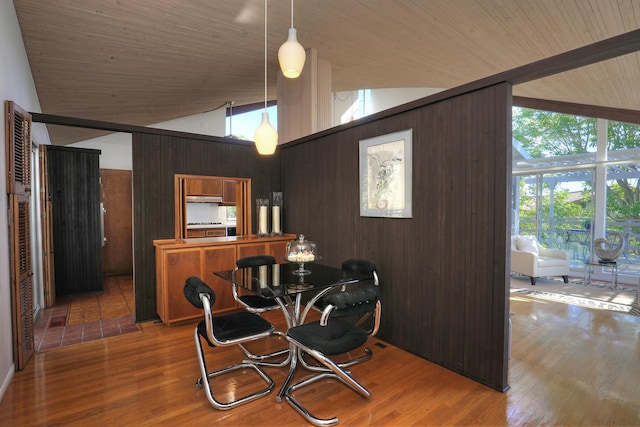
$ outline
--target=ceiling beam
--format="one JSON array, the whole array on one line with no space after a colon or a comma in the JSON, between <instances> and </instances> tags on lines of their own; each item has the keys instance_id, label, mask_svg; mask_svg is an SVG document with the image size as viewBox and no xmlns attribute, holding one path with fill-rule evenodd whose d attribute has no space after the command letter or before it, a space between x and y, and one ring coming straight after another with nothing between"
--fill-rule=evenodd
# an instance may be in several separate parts
<instances>
[{"instance_id":1,"label":"ceiling beam","mask_svg":"<svg viewBox=\"0 0 640 427\"><path fill-rule=\"evenodd\" d=\"M33 122L55 125L67 126L92 129L114 132L155 134L183 138L189 138L208 141L247 145L253 144L253 142L226 137L213 136L149 127L116 123L96 120L69 117L64 116L30 112Z\"/></svg>"}]
</instances>

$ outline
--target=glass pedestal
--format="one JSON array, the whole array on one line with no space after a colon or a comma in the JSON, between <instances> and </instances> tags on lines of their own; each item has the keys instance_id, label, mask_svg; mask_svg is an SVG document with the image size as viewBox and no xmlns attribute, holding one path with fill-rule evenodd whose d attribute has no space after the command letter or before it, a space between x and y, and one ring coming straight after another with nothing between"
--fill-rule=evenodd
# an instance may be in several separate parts
<instances>
[{"instance_id":1,"label":"glass pedestal","mask_svg":"<svg viewBox=\"0 0 640 427\"><path fill-rule=\"evenodd\" d=\"M616 261L586 261L584 268L584 285L586 286L590 285L594 268L597 267L607 268L611 269L611 289L618 289L618 269Z\"/></svg>"}]
</instances>

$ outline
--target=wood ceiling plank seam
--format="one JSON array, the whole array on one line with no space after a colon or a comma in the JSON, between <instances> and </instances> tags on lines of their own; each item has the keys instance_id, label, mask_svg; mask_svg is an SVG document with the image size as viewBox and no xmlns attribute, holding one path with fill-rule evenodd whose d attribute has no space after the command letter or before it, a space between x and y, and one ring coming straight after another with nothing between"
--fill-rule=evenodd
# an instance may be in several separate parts
<instances>
[{"instance_id":1,"label":"wood ceiling plank seam","mask_svg":"<svg viewBox=\"0 0 640 427\"><path fill-rule=\"evenodd\" d=\"M598 36L604 38L620 34L624 32L619 13L620 13L619 6L616 8L600 8L597 2L585 4L585 8L588 8L583 15L586 22L590 23L592 28L597 28L599 31Z\"/></svg>"},{"instance_id":2,"label":"wood ceiling plank seam","mask_svg":"<svg viewBox=\"0 0 640 427\"><path fill-rule=\"evenodd\" d=\"M635 18L633 14L633 3L625 1L616 1L616 8L608 7L602 7L599 1L594 3L594 12L600 24L604 30L605 34L609 34L614 35L638 29L640 21L636 19L634 23L631 19ZM637 1L635 5L639 5Z\"/></svg>"}]
</instances>

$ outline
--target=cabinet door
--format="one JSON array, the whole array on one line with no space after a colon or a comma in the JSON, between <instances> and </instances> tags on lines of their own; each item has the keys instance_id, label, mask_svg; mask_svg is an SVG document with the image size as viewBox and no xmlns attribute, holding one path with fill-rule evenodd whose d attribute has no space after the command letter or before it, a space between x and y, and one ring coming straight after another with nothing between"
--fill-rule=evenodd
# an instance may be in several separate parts
<instances>
[{"instance_id":1,"label":"cabinet door","mask_svg":"<svg viewBox=\"0 0 640 427\"><path fill-rule=\"evenodd\" d=\"M206 233L204 229L198 229L194 230L187 230L186 233L186 238L202 238L206 237Z\"/></svg>"},{"instance_id":2,"label":"cabinet door","mask_svg":"<svg viewBox=\"0 0 640 427\"><path fill-rule=\"evenodd\" d=\"M238 245L237 250L237 257L238 259L251 256L264 255L269 255L266 242L260 243L242 244Z\"/></svg>"},{"instance_id":3,"label":"cabinet door","mask_svg":"<svg viewBox=\"0 0 640 427\"><path fill-rule=\"evenodd\" d=\"M206 229L206 237L222 237L226 236L226 229L224 228L216 228L214 229Z\"/></svg>"},{"instance_id":4,"label":"cabinet door","mask_svg":"<svg viewBox=\"0 0 640 427\"><path fill-rule=\"evenodd\" d=\"M203 183L202 179L198 179L187 178L185 181L185 192L187 196L196 196L203 195Z\"/></svg>"},{"instance_id":5,"label":"cabinet door","mask_svg":"<svg viewBox=\"0 0 640 427\"><path fill-rule=\"evenodd\" d=\"M236 191L237 184L236 181L224 180L223 183L223 204L235 205L237 200Z\"/></svg>"},{"instance_id":6,"label":"cabinet door","mask_svg":"<svg viewBox=\"0 0 640 427\"><path fill-rule=\"evenodd\" d=\"M282 263L286 262L285 257L287 256L286 251L286 246L288 242L286 241L279 242L272 242L268 244L268 254L274 257L278 263Z\"/></svg>"},{"instance_id":7,"label":"cabinet door","mask_svg":"<svg viewBox=\"0 0 640 427\"><path fill-rule=\"evenodd\" d=\"M201 270L201 261L200 248L183 250L184 249L167 250L165 255L164 284L166 291L166 295L167 319L161 319L166 323L195 318L203 316L202 310L194 307L185 297L183 291L185 282L188 277L200 274Z\"/></svg>"},{"instance_id":8,"label":"cabinet door","mask_svg":"<svg viewBox=\"0 0 640 427\"><path fill-rule=\"evenodd\" d=\"M238 245L238 258L242 258L250 256L263 255L270 255L274 257L277 263L283 263L286 255L286 249L287 241L278 241L274 242L255 243Z\"/></svg>"},{"instance_id":9,"label":"cabinet door","mask_svg":"<svg viewBox=\"0 0 640 427\"><path fill-rule=\"evenodd\" d=\"M223 196L223 189L222 180L218 179L212 179L206 178L202 180L202 195L209 196Z\"/></svg>"},{"instance_id":10,"label":"cabinet door","mask_svg":"<svg viewBox=\"0 0 640 427\"><path fill-rule=\"evenodd\" d=\"M235 266L236 246L220 246L218 247L208 247L203 249L203 260L201 277L214 291L216 295L216 301L213 308L214 313L231 310L236 308L236 303L233 297L231 284L225 280L215 276L214 271L232 270Z\"/></svg>"}]
</instances>

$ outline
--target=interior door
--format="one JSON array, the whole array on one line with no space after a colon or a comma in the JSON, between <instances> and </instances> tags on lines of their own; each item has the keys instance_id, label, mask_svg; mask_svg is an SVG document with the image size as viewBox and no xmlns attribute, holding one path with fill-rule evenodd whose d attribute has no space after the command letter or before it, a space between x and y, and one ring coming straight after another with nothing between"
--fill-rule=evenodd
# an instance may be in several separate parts
<instances>
[{"instance_id":1,"label":"interior door","mask_svg":"<svg viewBox=\"0 0 640 427\"><path fill-rule=\"evenodd\" d=\"M34 340L32 264L30 232L31 153L31 117L29 113L22 109L11 101L5 101L5 137L7 169L7 192L9 196L9 230L11 269L10 273L13 322L14 361L17 371L24 368L34 352Z\"/></svg>"},{"instance_id":2,"label":"interior door","mask_svg":"<svg viewBox=\"0 0 640 427\"><path fill-rule=\"evenodd\" d=\"M104 236L102 262L103 275L133 274L132 223L132 171L125 170L100 169L100 179L101 199L104 210Z\"/></svg>"},{"instance_id":3,"label":"interior door","mask_svg":"<svg viewBox=\"0 0 640 427\"><path fill-rule=\"evenodd\" d=\"M14 360L18 370L23 369L35 351L34 335L32 267L30 245L30 194L10 194L11 226L11 235L10 233L12 260L12 297L14 301L14 323L13 327L14 339Z\"/></svg>"},{"instance_id":4,"label":"interior door","mask_svg":"<svg viewBox=\"0 0 640 427\"><path fill-rule=\"evenodd\" d=\"M100 150L83 149L55 146L48 146L47 151L49 190L52 207L52 213L56 292L57 296L103 291L102 256L102 231L101 220L99 162Z\"/></svg>"}]
</instances>

